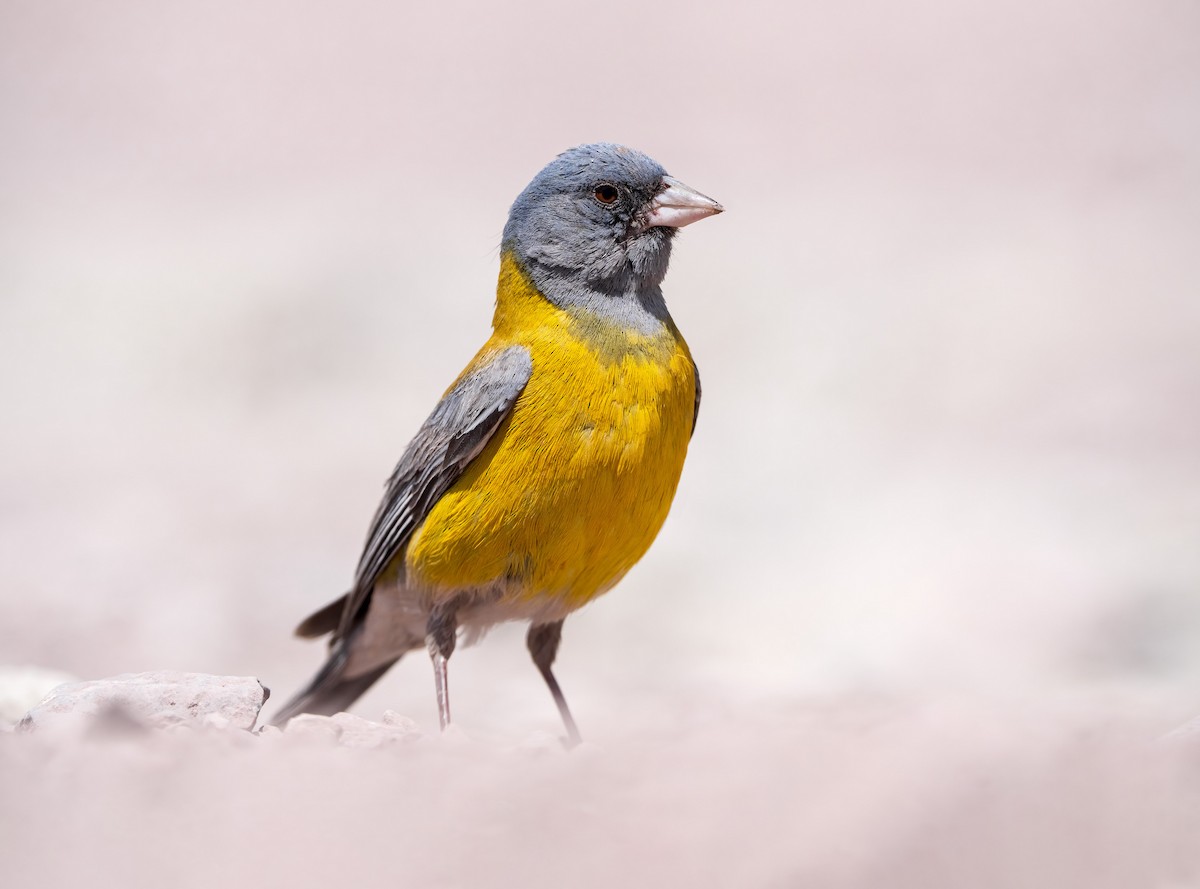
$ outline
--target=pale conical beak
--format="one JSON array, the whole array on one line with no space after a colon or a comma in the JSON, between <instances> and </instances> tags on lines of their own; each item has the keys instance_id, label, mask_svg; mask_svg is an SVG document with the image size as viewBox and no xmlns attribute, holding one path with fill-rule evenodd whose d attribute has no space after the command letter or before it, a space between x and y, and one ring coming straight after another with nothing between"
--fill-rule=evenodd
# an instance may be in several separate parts
<instances>
[{"instance_id":1,"label":"pale conical beak","mask_svg":"<svg viewBox=\"0 0 1200 889\"><path fill-rule=\"evenodd\" d=\"M646 218L645 227L661 226L666 227L681 228L703 218L723 212L722 205L670 176L664 176L663 181L665 188L657 194L650 205L650 212Z\"/></svg>"}]
</instances>

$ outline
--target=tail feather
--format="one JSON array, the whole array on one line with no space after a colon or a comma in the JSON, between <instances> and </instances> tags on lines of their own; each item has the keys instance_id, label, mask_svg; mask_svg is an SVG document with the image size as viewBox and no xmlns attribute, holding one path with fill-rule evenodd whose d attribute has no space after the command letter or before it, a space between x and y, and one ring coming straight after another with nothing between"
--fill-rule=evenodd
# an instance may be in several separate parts
<instances>
[{"instance_id":1,"label":"tail feather","mask_svg":"<svg viewBox=\"0 0 1200 889\"><path fill-rule=\"evenodd\" d=\"M282 727L293 717L305 713L329 716L346 710L399 660L399 656L365 673L346 678L344 674L349 657L349 647L345 639L331 655L329 659L308 685L287 703L273 718L271 724Z\"/></svg>"},{"instance_id":2,"label":"tail feather","mask_svg":"<svg viewBox=\"0 0 1200 889\"><path fill-rule=\"evenodd\" d=\"M333 633L338 629L349 593L347 593L308 616L295 630L295 635L304 638L315 638L328 634Z\"/></svg>"}]
</instances>

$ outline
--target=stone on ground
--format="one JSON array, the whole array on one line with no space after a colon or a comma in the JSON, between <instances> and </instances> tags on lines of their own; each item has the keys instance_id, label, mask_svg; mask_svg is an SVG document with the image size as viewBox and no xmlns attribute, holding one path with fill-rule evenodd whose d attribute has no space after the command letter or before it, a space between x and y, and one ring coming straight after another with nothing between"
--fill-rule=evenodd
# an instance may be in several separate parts
<instances>
[{"instance_id":1,"label":"stone on ground","mask_svg":"<svg viewBox=\"0 0 1200 889\"><path fill-rule=\"evenodd\" d=\"M238 729L251 730L270 692L255 678L220 676L198 673L158 671L122 675L100 680L67 683L55 688L26 714L19 727L23 730L89 725L99 722L118 723L133 727L162 728L192 723L198 727L215 723Z\"/></svg>"}]
</instances>

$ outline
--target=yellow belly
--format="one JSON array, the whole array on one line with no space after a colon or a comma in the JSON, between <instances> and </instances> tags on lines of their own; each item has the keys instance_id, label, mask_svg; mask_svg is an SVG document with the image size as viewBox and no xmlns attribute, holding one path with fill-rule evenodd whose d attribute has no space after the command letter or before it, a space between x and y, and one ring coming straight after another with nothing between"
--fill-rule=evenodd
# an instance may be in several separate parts
<instances>
[{"instance_id":1,"label":"yellow belly","mask_svg":"<svg viewBox=\"0 0 1200 889\"><path fill-rule=\"evenodd\" d=\"M427 590L434 601L463 590L501 589L509 599L554 601L565 610L576 608L613 586L646 552L666 518L681 473L693 425L695 373L686 345L674 327L647 337L557 309L538 295L507 258L501 273L495 333L476 361L517 342L529 348L533 374L508 418L466 472L435 505L406 548L405 565L408 583Z\"/></svg>"}]
</instances>

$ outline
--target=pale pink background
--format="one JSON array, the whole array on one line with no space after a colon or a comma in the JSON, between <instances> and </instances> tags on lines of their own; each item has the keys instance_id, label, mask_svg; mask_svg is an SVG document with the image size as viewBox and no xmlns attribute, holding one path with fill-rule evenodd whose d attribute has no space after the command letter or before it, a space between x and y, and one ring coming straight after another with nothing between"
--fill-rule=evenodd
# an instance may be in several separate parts
<instances>
[{"instance_id":1,"label":"pale pink background","mask_svg":"<svg viewBox=\"0 0 1200 889\"><path fill-rule=\"evenodd\" d=\"M260 886L347 876L373 886L405 883L386 846L401 837L414 885L660 885L985 886L1159 885L1197 872L1166 867L1162 842L1195 866L1181 818L1200 798L1161 771L1131 771L1141 743L1200 710L1200 12L1186 0L664 4L132 3L5 2L0 19L0 664L37 664L88 677L166 668L256 675L283 697L318 665L319 647L289 638L294 622L347 585L383 480L410 435L486 334L507 204L542 164L569 145L605 138L639 147L729 209L680 237L666 294L704 372L704 410L674 511L654 550L610 596L568 622L559 675L600 761L497 753L558 722L514 626L453 659L455 712L476 745L381 759L228 762L197 748L164 770L143 760L77 757L51 782L8 741L0 747L0 849L27 885L75 885L99 872L124 885L165 885L156 863L137 858L139 835L189 856L188 837L235 845L239 877ZM392 707L427 725L435 718L427 663L413 657L361 702L366 717ZM565 867L589 849L575 825L610 850L572 876L535 867L542 852ZM175 885L214 886L223 858L210 853ZM96 840L95 819L129 825L135 846ZM956 765L999 795L985 805ZM1080 754L1077 732L1104 739Z\"/></svg>"}]
</instances>

